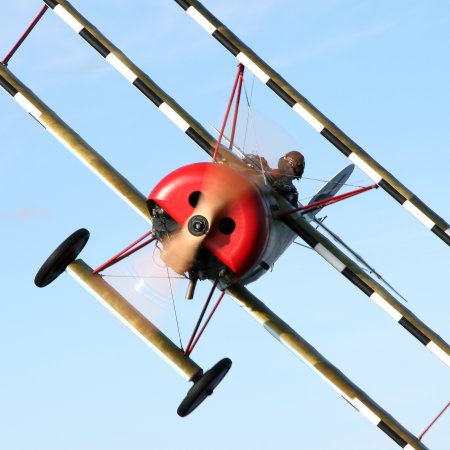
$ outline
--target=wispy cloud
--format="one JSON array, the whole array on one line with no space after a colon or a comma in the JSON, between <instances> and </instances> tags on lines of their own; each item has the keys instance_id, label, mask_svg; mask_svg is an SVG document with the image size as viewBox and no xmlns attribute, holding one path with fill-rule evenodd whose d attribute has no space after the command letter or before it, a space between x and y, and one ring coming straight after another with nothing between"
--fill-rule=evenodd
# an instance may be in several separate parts
<instances>
[{"instance_id":1,"label":"wispy cloud","mask_svg":"<svg viewBox=\"0 0 450 450\"><path fill-rule=\"evenodd\" d=\"M52 214L50 210L31 207L24 207L16 210L6 211L0 211L0 221L15 222L24 222L36 220L47 220L51 218Z\"/></svg>"}]
</instances>

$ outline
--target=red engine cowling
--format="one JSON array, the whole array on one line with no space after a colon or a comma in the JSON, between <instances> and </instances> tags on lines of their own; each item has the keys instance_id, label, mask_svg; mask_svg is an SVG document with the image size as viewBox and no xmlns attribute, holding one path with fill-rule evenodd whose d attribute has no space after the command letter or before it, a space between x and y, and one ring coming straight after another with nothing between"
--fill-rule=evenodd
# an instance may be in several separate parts
<instances>
[{"instance_id":1,"label":"red engine cowling","mask_svg":"<svg viewBox=\"0 0 450 450\"><path fill-rule=\"evenodd\" d=\"M222 164L214 163L197 163L179 168L162 179L148 197L150 203L155 202L165 211L182 227L195 211L196 200L200 194L204 196L204 202L214 201L213 195L209 192L223 192L228 198L226 207L221 210L219 216L214 219L203 245L207 249L235 273L239 278L253 267L260 259L267 245L269 230L269 212L267 204L262 194L256 183L243 173Z\"/></svg>"}]
</instances>

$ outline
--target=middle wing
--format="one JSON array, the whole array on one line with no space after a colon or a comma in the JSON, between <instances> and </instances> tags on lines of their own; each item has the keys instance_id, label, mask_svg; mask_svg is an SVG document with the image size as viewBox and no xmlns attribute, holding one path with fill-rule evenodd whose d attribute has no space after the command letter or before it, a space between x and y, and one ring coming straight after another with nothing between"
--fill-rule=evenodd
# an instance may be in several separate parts
<instances>
[{"instance_id":1,"label":"middle wing","mask_svg":"<svg viewBox=\"0 0 450 450\"><path fill-rule=\"evenodd\" d=\"M426 325L390 293L377 282L349 257L298 214L282 215L282 221L333 267L363 292L379 307L417 339L430 351L448 366L450 367L450 346L437 334ZM282 205L283 211L288 211L291 207L284 198L275 193L277 197L278 204Z\"/></svg>"}]
</instances>

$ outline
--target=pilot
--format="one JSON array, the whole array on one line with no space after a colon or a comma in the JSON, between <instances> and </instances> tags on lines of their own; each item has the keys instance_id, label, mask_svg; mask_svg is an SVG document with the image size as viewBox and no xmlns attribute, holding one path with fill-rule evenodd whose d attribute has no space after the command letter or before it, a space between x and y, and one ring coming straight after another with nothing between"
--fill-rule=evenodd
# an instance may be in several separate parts
<instances>
[{"instance_id":1,"label":"pilot","mask_svg":"<svg viewBox=\"0 0 450 450\"><path fill-rule=\"evenodd\" d=\"M298 194L297 190L293 184L293 181L301 178L303 174L305 166L305 157L298 151L294 150L289 152L278 160L278 168L272 171L274 179L272 186L285 198L294 206L298 207Z\"/></svg>"}]
</instances>

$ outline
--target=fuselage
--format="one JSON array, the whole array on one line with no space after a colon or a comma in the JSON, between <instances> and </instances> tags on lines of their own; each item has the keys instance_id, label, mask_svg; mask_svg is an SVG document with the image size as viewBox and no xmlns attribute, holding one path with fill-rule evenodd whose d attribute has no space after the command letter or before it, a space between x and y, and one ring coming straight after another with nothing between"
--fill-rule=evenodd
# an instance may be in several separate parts
<instances>
[{"instance_id":1,"label":"fuselage","mask_svg":"<svg viewBox=\"0 0 450 450\"><path fill-rule=\"evenodd\" d=\"M202 279L219 279L221 286L225 287L239 280L244 285L256 280L269 270L294 239L296 235L277 217L278 204L263 176L253 169L232 168L225 164L211 163L191 164L178 169L168 175L153 189L148 198L149 209L153 218L155 236L163 242L181 229L192 229L192 224L196 225L199 217L203 217L208 226L199 248L189 268L189 275ZM214 211L207 220L200 214L204 211L208 212ZM185 246L184 241L180 240L180 247ZM203 203L199 207L199 197ZM183 247L178 250L183 253Z\"/></svg>"}]
</instances>

